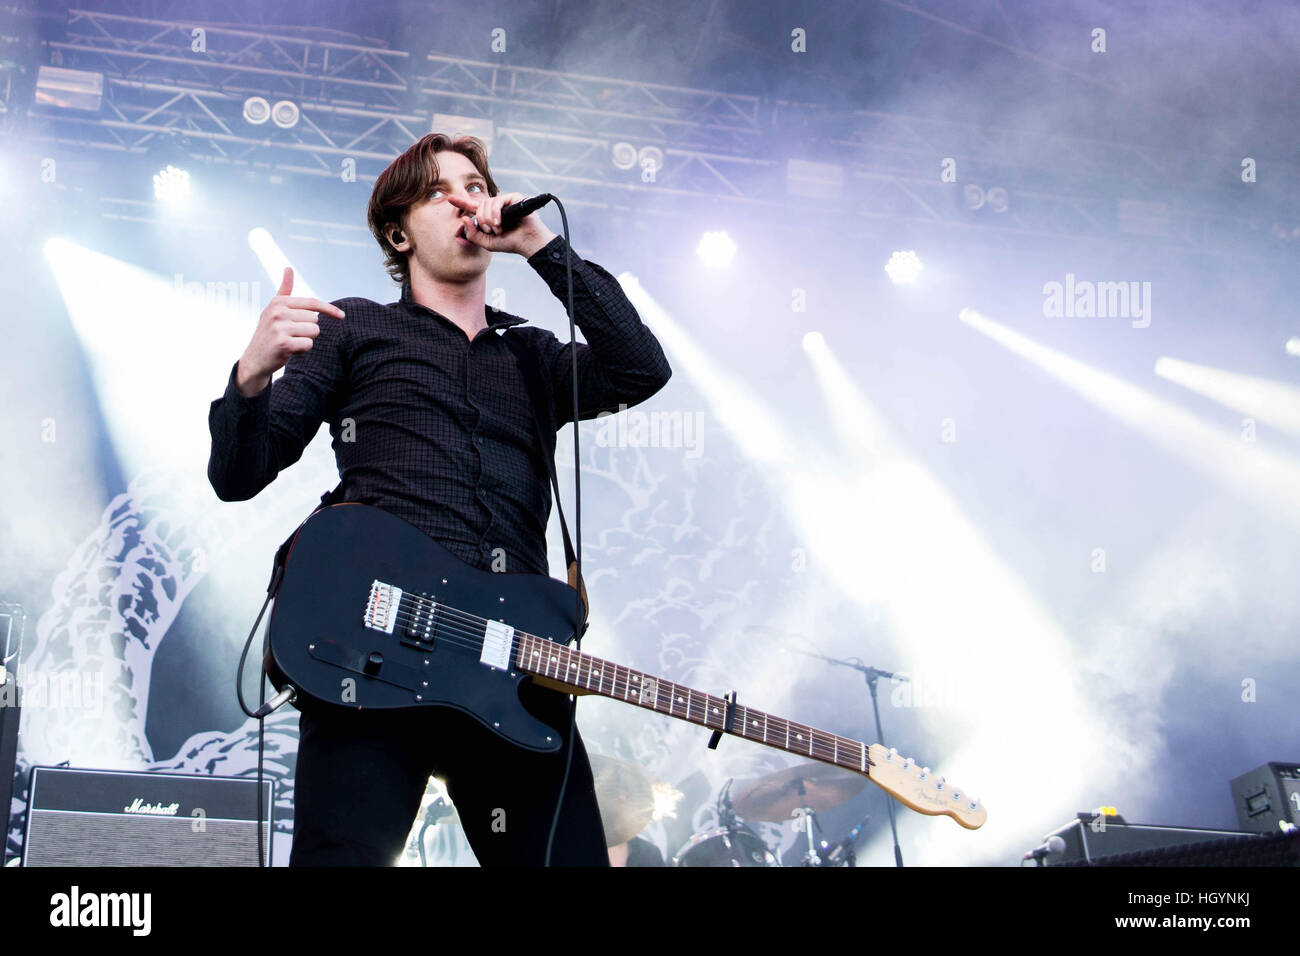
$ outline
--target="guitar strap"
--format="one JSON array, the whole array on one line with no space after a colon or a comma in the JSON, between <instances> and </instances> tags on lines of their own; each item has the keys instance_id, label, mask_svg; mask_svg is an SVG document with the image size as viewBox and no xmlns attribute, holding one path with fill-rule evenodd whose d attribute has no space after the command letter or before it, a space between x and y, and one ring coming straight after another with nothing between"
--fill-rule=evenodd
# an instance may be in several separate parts
<instances>
[{"instance_id":1,"label":"guitar strap","mask_svg":"<svg viewBox=\"0 0 1300 956\"><path fill-rule=\"evenodd\" d=\"M514 354L527 388L533 409L533 416L540 455L545 461L553 492L555 506L560 523L570 586L579 591L584 609L584 625L589 614L589 606L584 582L579 580L576 556L562 508L557 476L553 454L547 454L548 445L542 410L548 407L540 367L535 355L523 342L521 338L507 330L501 336Z\"/></svg>"}]
</instances>

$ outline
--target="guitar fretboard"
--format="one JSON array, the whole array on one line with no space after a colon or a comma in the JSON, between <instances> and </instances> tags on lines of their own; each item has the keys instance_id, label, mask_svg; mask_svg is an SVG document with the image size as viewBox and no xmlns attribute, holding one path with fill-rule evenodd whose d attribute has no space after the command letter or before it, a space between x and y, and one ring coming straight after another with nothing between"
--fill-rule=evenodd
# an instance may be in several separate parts
<instances>
[{"instance_id":1,"label":"guitar fretboard","mask_svg":"<svg viewBox=\"0 0 1300 956\"><path fill-rule=\"evenodd\" d=\"M538 675L568 686L639 706L656 712L864 774L870 763L865 743L736 704L732 709L730 729L726 725L728 700L595 657L539 637L517 632L516 666L528 673Z\"/></svg>"}]
</instances>

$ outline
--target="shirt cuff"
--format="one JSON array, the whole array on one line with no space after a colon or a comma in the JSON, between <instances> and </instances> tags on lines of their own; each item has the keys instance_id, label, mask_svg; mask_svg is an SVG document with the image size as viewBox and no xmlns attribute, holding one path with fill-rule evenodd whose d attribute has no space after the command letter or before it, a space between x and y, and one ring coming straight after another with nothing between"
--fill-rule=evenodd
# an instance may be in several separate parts
<instances>
[{"instance_id":1,"label":"shirt cuff","mask_svg":"<svg viewBox=\"0 0 1300 956\"><path fill-rule=\"evenodd\" d=\"M530 266L537 267L551 261L564 263L566 244L562 235L556 235L553 239L526 260Z\"/></svg>"},{"instance_id":2,"label":"shirt cuff","mask_svg":"<svg viewBox=\"0 0 1300 956\"><path fill-rule=\"evenodd\" d=\"M268 417L271 387L269 383L261 392L251 398L243 395L238 388L237 381L238 360L232 366L221 404L227 405L238 423L241 434L256 430L261 421Z\"/></svg>"}]
</instances>

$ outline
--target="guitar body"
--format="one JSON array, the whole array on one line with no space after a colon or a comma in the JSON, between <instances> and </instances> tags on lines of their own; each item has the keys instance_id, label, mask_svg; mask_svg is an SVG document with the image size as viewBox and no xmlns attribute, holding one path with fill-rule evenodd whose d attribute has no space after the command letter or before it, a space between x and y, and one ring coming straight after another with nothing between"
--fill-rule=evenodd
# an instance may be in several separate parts
<instances>
[{"instance_id":1,"label":"guitar body","mask_svg":"<svg viewBox=\"0 0 1300 956\"><path fill-rule=\"evenodd\" d=\"M512 659L513 628L566 645L575 633L576 592L566 584L540 574L494 573L470 567L412 525L378 508L345 502L319 510L306 521L292 540L269 626L265 655L267 674L277 690L295 687L299 708L396 710L440 706L460 711L516 745L538 752L559 750L561 734L526 710L519 693L528 676Z\"/></svg>"}]
</instances>

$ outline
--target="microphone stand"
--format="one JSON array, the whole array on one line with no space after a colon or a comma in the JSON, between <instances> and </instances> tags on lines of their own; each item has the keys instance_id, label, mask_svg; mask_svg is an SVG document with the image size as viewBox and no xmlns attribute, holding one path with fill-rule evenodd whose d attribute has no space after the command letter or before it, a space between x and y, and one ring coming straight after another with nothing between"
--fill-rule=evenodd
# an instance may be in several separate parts
<instances>
[{"instance_id":1,"label":"microphone stand","mask_svg":"<svg viewBox=\"0 0 1300 956\"><path fill-rule=\"evenodd\" d=\"M845 666L862 673L870 690L876 727L876 739L883 746L885 745L878 705L878 693L877 680L882 677L901 680L909 680L905 675L899 675L851 660L834 659L817 653L801 650L796 653L820 659L834 665ZM897 832L893 798L887 798L886 802L891 829L896 866L900 868L904 866Z\"/></svg>"},{"instance_id":2,"label":"microphone stand","mask_svg":"<svg viewBox=\"0 0 1300 956\"><path fill-rule=\"evenodd\" d=\"M440 792L430 803L422 815L422 824L417 837L417 846L422 868L428 866L425 844L425 835L426 831L444 819L453 815L455 811L448 804Z\"/></svg>"}]
</instances>

